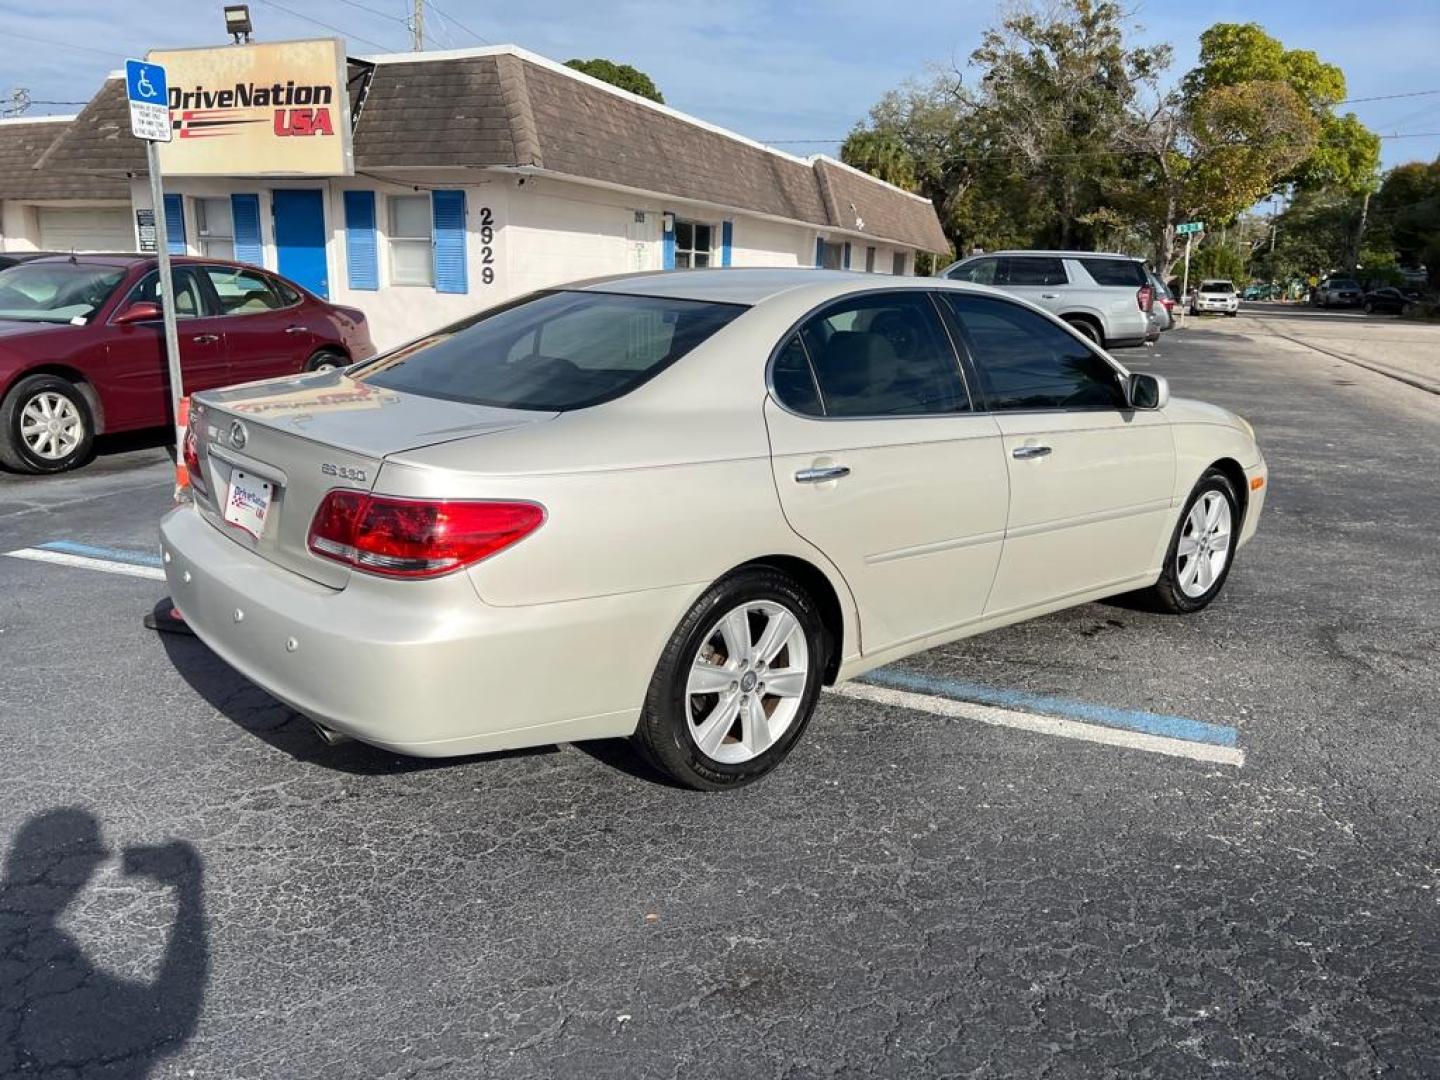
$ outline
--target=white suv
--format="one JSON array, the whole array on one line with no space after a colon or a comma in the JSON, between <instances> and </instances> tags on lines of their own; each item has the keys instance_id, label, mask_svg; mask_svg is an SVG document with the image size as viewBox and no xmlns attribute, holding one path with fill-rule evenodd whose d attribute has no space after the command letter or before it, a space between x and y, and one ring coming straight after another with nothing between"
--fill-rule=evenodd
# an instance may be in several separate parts
<instances>
[{"instance_id":1,"label":"white suv","mask_svg":"<svg viewBox=\"0 0 1440 1080\"><path fill-rule=\"evenodd\" d=\"M1066 251L1008 251L972 256L952 264L940 273L942 277L997 287L1049 310L1096 344L1109 348L1142 345L1151 334L1151 312L1155 296L1143 260L1120 254Z\"/></svg>"},{"instance_id":2,"label":"white suv","mask_svg":"<svg viewBox=\"0 0 1440 1080\"><path fill-rule=\"evenodd\" d=\"M1208 279L1201 282L1198 289L1190 297L1189 312L1192 316L1210 312L1221 312L1230 317L1238 316L1239 298L1234 285L1231 281L1222 279Z\"/></svg>"}]
</instances>

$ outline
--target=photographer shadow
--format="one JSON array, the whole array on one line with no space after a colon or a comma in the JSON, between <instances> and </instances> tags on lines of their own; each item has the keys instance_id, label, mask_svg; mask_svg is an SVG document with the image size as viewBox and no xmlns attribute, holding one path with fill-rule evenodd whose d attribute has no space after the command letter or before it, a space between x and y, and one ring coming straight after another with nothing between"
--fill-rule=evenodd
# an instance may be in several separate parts
<instances>
[{"instance_id":1,"label":"photographer shadow","mask_svg":"<svg viewBox=\"0 0 1440 1080\"><path fill-rule=\"evenodd\" d=\"M86 810L70 807L40 813L22 826L8 855L0 888L0 1076L59 1074L120 1080L143 1080L160 1058L175 1053L193 1035L199 1019L208 972L208 926L204 909L201 859L192 845L174 841L159 848L126 848L122 862L127 876L145 877L175 890L177 914L156 978L148 982L121 978L96 966L59 923L66 909L76 900L111 853L104 846L98 820Z\"/></svg>"}]
</instances>

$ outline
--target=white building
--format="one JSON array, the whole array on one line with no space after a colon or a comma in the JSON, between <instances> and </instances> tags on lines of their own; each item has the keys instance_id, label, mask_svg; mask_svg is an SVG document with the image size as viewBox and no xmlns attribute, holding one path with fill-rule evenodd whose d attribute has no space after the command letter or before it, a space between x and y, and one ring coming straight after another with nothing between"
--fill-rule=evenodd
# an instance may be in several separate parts
<instances>
[{"instance_id":1,"label":"white building","mask_svg":"<svg viewBox=\"0 0 1440 1080\"><path fill-rule=\"evenodd\" d=\"M917 252L949 250L932 204L831 159L795 157L637 96L511 45L472 50L352 58L350 71L355 175L314 179L166 179L171 251L239 259L272 268L332 300L366 311L377 346L389 347L484 307L535 289L603 274L697 266L818 265L889 274L913 274ZM140 215L151 206L142 145L129 137L123 82L112 79L43 156L40 174L128 177L132 209Z\"/></svg>"},{"instance_id":2,"label":"white building","mask_svg":"<svg viewBox=\"0 0 1440 1080\"><path fill-rule=\"evenodd\" d=\"M120 176L40 174L35 168L44 153L76 118L65 117L21 117L0 120L0 251L129 251L135 247L129 184Z\"/></svg>"}]
</instances>

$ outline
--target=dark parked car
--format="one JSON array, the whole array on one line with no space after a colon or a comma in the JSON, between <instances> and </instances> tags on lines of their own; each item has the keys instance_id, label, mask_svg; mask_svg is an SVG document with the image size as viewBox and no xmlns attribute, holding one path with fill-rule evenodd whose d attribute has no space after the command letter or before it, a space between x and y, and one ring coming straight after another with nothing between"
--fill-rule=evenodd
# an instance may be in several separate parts
<instances>
[{"instance_id":1,"label":"dark parked car","mask_svg":"<svg viewBox=\"0 0 1440 1080\"><path fill-rule=\"evenodd\" d=\"M162 426L170 421L168 376L162 324L162 296L156 259L142 255L77 255L36 258L0 271L0 465L23 472L56 473L85 462L97 435ZM276 274L250 266L203 258L173 259L182 371L187 392L348 364L375 354L363 313L330 304Z\"/></svg>"},{"instance_id":2,"label":"dark parked car","mask_svg":"<svg viewBox=\"0 0 1440 1080\"><path fill-rule=\"evenodd\" d=\"M1381 287L1366 293L1362 306L1365 313L1388 313L1401 314L1411 309L1421 298L1419 291L1409 288Z\"/></svg>"}]
</instances>

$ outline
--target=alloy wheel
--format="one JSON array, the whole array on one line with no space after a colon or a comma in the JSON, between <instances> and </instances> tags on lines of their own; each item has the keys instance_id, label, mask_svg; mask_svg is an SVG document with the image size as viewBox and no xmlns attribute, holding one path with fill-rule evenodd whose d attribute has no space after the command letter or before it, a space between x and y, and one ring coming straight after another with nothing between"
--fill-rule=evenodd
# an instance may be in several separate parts
<instances>
[{"instance_id":1,"label":"alloy wheel","mask_svg":"<svg viewBox=\"0 0 1440 1080\"><path fill-rule=\"evenodd\" d=\"M74 453L85 437L85 421L75 403L64 395L54 391L42 391L31 398L20 411L20 435L30 452L38 458L47 461L60 461Z\"/></svg>"},{"instance_id":2,"label":"alloy wheel","mask_svg":"<svg viewBox=\"0 0 1440 1080\"><path fill-rule=\"evenodd\" d=\"M686 687L686 707L691 736L699 750L712 760L726 764L740 764L752 761L777 743L798 717L808 678L810 658L805 631L797 616L781 604L765 599L742 604L722 616L705 635L688 672Z\"/></svg>"},{"instance_id":3,"label":"alloy wheel","mask_svg":"<svg viewBox=\"0 0 1440 1080\"><path fill-rule=\"evenodd\" d=\"M1176 559L1176 579L1182 592L1190 598L1198 598L1210 590L1223 573L1230 554L1232 515L1230 504L1223 493L1217 490L1204 491L1191 508L1177 546Z\"/></svg>"}]
</instances>

